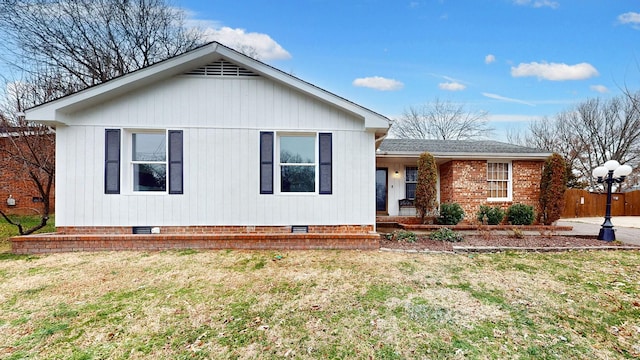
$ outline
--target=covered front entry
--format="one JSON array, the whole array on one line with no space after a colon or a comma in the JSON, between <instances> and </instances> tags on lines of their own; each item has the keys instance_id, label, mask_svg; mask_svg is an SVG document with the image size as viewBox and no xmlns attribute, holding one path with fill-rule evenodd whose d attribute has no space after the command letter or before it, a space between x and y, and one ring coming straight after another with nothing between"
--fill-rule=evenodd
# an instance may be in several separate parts
<instances>
[{"instance_id":1,"label":"covered front entry","mask_svg":"<svg viewBox=\"0 0 640 360\"><path fill-rule=\"evenodd\" d=\"M387 187L388 181L388 168L376 168L376 211L379 213L388 214L387 209L387 197L388 191Z\"/></svg>"}]
</instances>

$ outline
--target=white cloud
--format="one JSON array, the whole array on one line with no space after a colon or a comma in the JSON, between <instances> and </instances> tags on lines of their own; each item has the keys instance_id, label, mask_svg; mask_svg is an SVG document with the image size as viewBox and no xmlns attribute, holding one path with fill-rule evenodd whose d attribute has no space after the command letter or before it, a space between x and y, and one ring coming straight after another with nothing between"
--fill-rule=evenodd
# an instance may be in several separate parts
<instances>
[{"instance_id":1,"label":"white cloud","mask_svg":"<svg viewBox=\"0 0 640 360\"><path fill-rule=\"evenodd\" d=\"M203 30L205 38L209 41L217 41L224 45L232 48L238 51L261 60L281 60L291 58L291 55L280 45L267 34L252 32L247 32L243 29L226 27L222 27L217 29L209 27Z\"/></svg>"},{"instance_id":2,"label":"white cloud","mask_svg":"<svg viewBox=\"0 0 640 360\"><path fill-rule=\"evenodd\" d=\"M394 79L390 79L377 76L372 77L358 78L351 83L355 86L360 87L364 87L378 90L383 91L393 91L401 89L405 86L403 83Z\"/></svg>"},{"instance_id":3,"label":"white cloud","mask_svg":"<svg viewBox=\"0 0 640 360\"><path fill-rule=\"evenodd\" d=\"M446 82L444 83L440 83L439 82L438 87L443 90L454 91L461 91L467 88L466 87L466 86L458 82Z\"/></svg>"},{"instance_id":4,"label":"white cloud","mask_svg":"<svg viewBox=\"0 0 640 360\"><path fill-rule=\"evenodd\" d=\"M559 2L555 1L547 0L514 0L513 3L517 5L524 6L530 6L535 8L548 7L555 9L559 7L560 6Z\"/></svg>"},{"instance_id":5,"label":"white cloud","mask_svg":"<svg viewBox=\"0 0 640 360\"><path fill-rule=\"evenodd\" d=\"M629 24L635 29L640 29L640 13L632 12L628 12L618 16L618 22L622 24Z\"/></svg>"},{"instance_id":6,"label":"white cloud","mask_svg":"<svg viewBox=\"0 0 640 360\"><path fill-rule=\"evenodd\" d=\"M291 55L279 44L267 34L252 32L246 32L245 29L222 26L219 22L213 21L196 19L194 12L186 11L188 18L185 23L186 27L202 33L206 41L216 41L222 44L254 58L261 60L283 60L290 59Z\"/></svg>"},{"instance_id":7,"label":"white cloud","mask_svg":"<svg viewBox=\"0 0 640 360\"><path fill-rule=\"evenodd\" d=\"M511 67L511 75L514 77L525 77L534 76L540 79L555 81L576 80L581 80L590 78L599 75L598 71L591 65L587 63L581 63L573 65L569 65L562 63L530 62L532 63L521 63L516 67Z\"/></svg>"},{"instance_id":8,"label":"white cloud","mask_svg":"<svg viewBox=\"0 0 640 360\"><path fill-rule=\"evenodd\" d=\"M485 56L485 60L484 60L486 64L490 64L496 61L496 59L494 55L493 54L489 54Z\"/></svg>"},{"instance_id":9,"label":"white cloud","mask_svg":"<svg viewBox=\"0 0 640 360\"><path fill-rule=\"evenodd\" d=\"M493 99L501 101L516 103L518 103L530 106L535 106L535 104L522 100L511 98L505 97L497 94L489 93L482 93L483 96Z\"/></svg>"},{"instance_id":10,"label":"white cloud","mask_svg":"<svg viewBox=\"0 0 640 360\"><path fill-rule=\"evenodd\" d=\"M590 88L592 90L601 93L608 93L609 91L609 90L606 86L602 85L591 85Z\"/></svg>"}]
</instances>

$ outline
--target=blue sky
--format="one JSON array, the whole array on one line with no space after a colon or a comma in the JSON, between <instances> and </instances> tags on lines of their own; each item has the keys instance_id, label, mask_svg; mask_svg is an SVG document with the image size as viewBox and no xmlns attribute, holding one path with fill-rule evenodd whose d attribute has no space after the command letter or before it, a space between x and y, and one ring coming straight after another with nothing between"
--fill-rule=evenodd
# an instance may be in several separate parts
<instances>
[{"instance_id":1,"label":"blue sky","mask_svg":"<svg viewBox=\"0 0 640 360\"><path fill-rule=\"evenodd\" d=\"M488 110L496 139L504 139L504 129L526 127L527 122L543 116L552 116L574 104L593 97L607 97L619 95L623 86L636 90L640 88L640 0L444 0L400 1L354 0L253 0L219 0L213 1L175 0L174 4L187 10L190 23L209 29L212 38L233 47L238 43L251 46L258 50L261 60L323 88L392 118L399 116L408 106L418 106L436 99L464 103L470 110Z\"/></svg>"}]
</instances>

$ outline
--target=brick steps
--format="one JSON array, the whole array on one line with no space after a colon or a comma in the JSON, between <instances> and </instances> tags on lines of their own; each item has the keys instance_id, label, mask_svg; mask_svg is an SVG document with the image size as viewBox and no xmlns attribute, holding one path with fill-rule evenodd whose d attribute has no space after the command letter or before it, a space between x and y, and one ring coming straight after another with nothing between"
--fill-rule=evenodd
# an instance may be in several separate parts
<instances>
[{"instance_id":1,"label":"brick steps","mask_svg":"<svg viewBox=\"0 0 640 360\"><path fill-rule=\"evenodd\" d=\"M88 251L152 250L191 249L245 249L268 250L347 249L372 250L379 250L379 235L375 233L313 233L233 234L141 234L137 235L129 234L60 234L53 233L14 237L10 239L13 253L18 254L52 253L63 252Z\"/></svg>"}]
</instances>

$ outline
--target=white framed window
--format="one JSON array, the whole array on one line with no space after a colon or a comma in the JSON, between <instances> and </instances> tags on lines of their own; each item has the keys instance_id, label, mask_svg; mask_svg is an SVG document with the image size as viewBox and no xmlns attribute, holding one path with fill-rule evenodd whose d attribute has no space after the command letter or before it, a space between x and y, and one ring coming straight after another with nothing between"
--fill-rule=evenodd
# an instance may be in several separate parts
<instances>
[{"instance_id":1,"label":"white framed window","mask_svg":"<svg viewBox=\"0 0 640 360\"><path fill-rule=\"evenodd\" d=\"M316 149L316 134L279 134L278 139L278 158L280 177L280 192L285 193L316 193L316 168L317 164Z\"/></svg>"},{"instance_id":2,"label":"white framed window","mask_svg":"<svg viewBox=\"0 0 640 360\"><path fill-rule=\"evenodd\" d=\"M132 190L135 192L166 192L167 188L167 139L166 132L133 132L131 135L131 168Z\"/></svg>"},{"instance_id":3,"label":"white framed window","mask_svg":"<svg viewBox=\"0 0 640 360\"><path fill-rule=\"evenodd\" d=\"M487 161L487 195L488 201L512 201L512 169L511 162L499 161Z\"/></svg>"},{"instance_id":4,"label":"white framed window","mask_svg":"<svg viewBox=\"0 0 640 360\"><path fill-rule=\"evenodd\" d=\"M273 131L260 131L260 146L259 160L260 164L259 174L260 194L271 195L275 193L283 193L331 195L333 191L333 137L332 133L295 133L287 132L277 133Z\"/></svg>"},{"instance_id":5,"label":"white framed window","mask_svg":"<svg viewBox=\"0 0 640 360\"><path fill-rule=\"evenodd\" d=\"M417 179L418 167L405 167L405 198L410 199L415 199L415 196L417 184Z\"/></svg>"},{"instance_id":6,"label":"white framed window","mask_svg":"<svg viewBox=\"0 0 640 360\"><path fill-rule=\"evenodd\" d=\"M184 194L183 178L184 174L183 137L183 130L167 130L105 129L105 194L121 194L120 184L122 180L124 194Z\"/></svg>"}]
</instances>

